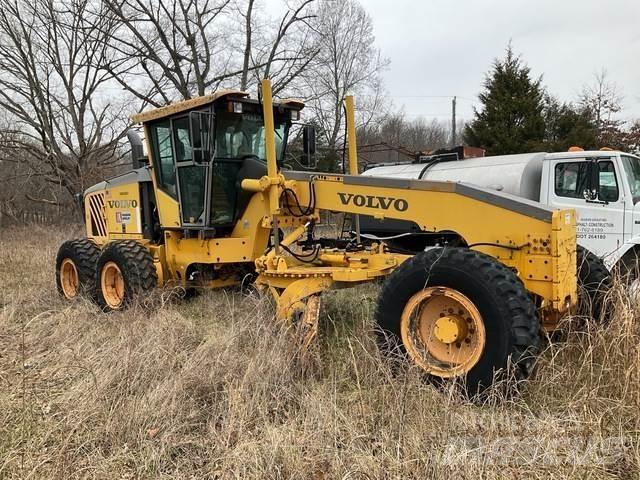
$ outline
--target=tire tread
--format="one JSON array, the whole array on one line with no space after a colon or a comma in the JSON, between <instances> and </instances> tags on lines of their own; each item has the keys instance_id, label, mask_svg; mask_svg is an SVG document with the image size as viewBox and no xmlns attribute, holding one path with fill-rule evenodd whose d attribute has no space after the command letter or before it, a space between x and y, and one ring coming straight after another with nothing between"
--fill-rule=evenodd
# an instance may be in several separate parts
<instances>
[{"instance_id":1,"label":"tire tread","mask_svg":"<svg viewBox=\"0 0 640 480\"><path fill-rule=\"evenodd\" d=\"M93 299L93 287L95 283L98 259L100 255L100 249L96 243L92 240L87 238L67 240L60 246L56 260L56 282L58 290L62 295L60 276L60 269L62 262L65 258L71 259L75 264L78 274L80 284L81 294L89 294Z\"/></svg>"},{"instance_id":2,"label":"tire tread","mask_svg":"<svg viewBox=\"0 0 640 480\"><path fill-rule=\"evenodd\" d=\"M108 243L101 255L98 264L98 271L100 271L105 263L109 261L113 261L120 267L125 283L125 305L130 304L134 297L147 292L156 287L158 282L158 278L156 269L153 258L148 250L141 244L134 240L121 240ZM100 276L96 274L95 290L101 306L106 309L106 303L101 293Z\"/></svg>"},{"instance_id":3,"label":"tire tread","mask_svg":"<svg viewBox=\"0 0 640 480\"><path fill-rule=\"evenodd\" d=\"M434 248L418 254L407 260L388 276L383 284L375 314L376 321L383 332L381 338L387 338L389 332L399 340L399 318L392 318L389 312L397 311L398 289L415 281L417 277L422 276L426 288L430 269L440 261L444 267L473 273L477 278L482 279L486 286L502 299L504 316L508 321L508 333L509 353L518 379L523 379L531 374L541 343L541 326L535 305L522 282L514 272L494 258L479 252L463 248Z\"/></svg>"}]
</instances>

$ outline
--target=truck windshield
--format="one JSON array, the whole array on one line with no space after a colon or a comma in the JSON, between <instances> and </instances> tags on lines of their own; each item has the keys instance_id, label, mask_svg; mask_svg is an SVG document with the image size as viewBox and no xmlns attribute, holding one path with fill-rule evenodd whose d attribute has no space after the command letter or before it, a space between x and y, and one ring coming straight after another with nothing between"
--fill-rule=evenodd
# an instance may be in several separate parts
<instances>
[{"instance_id":1,"label":"truck windshield","mask_svg":"<svg viewBox=\"0 0 640 480\"><path fill-rule=\"evenodd\" d=\"M262 115L255 113L233 113L225 112L218 115L216 127L216 159L232 160L239 159L249 156L255 156L266 161L265 130ZM277 162L281 161L285 143L286 121L276 116L275 121L276 152Z\"/></svg>"},{"instance_id":2,"label":"truck windshield","mask_svg":"<svg viewBox=\"0 0 640 480\"><path fill-rule=\"evenodd\" d=\"M621 158L632 195L634 204L638 203L640 200L640 158L624 155Z\"/></svg>"}]
</instances>

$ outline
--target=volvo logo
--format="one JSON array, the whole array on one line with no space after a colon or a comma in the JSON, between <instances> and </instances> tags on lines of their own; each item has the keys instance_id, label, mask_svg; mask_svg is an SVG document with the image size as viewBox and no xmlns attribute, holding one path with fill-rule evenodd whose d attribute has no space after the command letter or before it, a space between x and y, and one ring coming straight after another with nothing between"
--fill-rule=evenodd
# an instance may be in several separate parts
<instances>
[{"instance_id":1,"label":"volvo logo","mask_svg":"<svg viewBox=\"0 0 640 480\"><path fill-rule=\"evenodd\" d=\"M343 205L347 205L352 204L359 207L373 208L387 210L392 207L396 210L402 212L408 210L408 203L405 199L381 196L364 195L348 193L338 192L340 200Z\"/></svg>"},{"instance_id":2,"label":"volvo logo","mask_svg":"<svg viewBox=\"0 0 640 480\"><path fill-rule=\"evenodd\" d=\"M108 204L110 208L135 208L139 205L137 200L110 200L109 199Z\"/></svg>"}]
</instances>

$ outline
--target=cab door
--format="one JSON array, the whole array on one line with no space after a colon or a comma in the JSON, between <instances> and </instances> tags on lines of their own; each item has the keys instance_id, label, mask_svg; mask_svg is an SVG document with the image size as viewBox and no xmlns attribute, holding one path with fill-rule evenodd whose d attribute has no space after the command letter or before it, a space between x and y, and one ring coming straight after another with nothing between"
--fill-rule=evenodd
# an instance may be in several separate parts
<instances>
[{"instance_id":1,"label":"cab door","mask_svg":"<svg viewBox=\"0 0 640 480\"><path fill-rule=\"evenodd\" d=\"M561 208L575 208L577 213L577 229L578 243L597 255L605 258L620 248L624 241L625 204L620 185L620 175L612 156L602 158L577 158L552 160L550 171L552 176L549 191L549 204Z\"/></svg>"},{"instance_id":2,"label":"cab door","mask_svg":"<svg viewBox=\"0 0 640 480\"><path fill-rule=\"evenodd\" d=\"M200 164L195 161L190 128L189 115L171 118L172 139L175 162L175 168L177 183L177 190L180 208L182 226L191 227L203 227L207 225L206 198L207 181L209 170L209 164Z\"/></svg>"}]
</instances>

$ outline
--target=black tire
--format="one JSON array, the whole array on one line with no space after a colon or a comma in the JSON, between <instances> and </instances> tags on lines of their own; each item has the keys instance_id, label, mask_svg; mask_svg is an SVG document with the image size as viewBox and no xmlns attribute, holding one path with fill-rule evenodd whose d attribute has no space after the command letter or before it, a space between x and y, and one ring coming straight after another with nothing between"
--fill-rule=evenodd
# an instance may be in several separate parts
<instances>
[{"instance_id":1,"label":"black tire","mask_svg":"<svg viewBox=\"0 0 640 480\"><path fill-rule=\"evenodd\" d=\"M125 308L131 305L137 297L157 287L158 280L156 268L151 254L144 246L134 240L111 241L103 250L98 260L95 287L96 297L99 305L106 311ZM108 262L113 262L118 266L124 281L124 297L121 305L116 308L109 305L104 296L101 285L101 273Z\"/></svg>"},{"instance_id":2,"label":"black tire","mask_svg":"<svg viewBox=\"0 0 640 480\"><path fill-rule=\"evenodd\" d=\"M73 264L77 272L79 284L76 296L87 295L92 299L96 299L93 294L96 274L96 268L101 249L91 240L85 238L66 241L59 248L56 260L56 284L58 292L63 296L70 298L64 291L61 279L61 268L64 261L69 259Z\"/></svg>"},{"instance_id":3,"label":"black tire","mask_svg":"<svg viewBox=\"0 0 640 480\"><path fill-rule=\"evenodd\" d=\"M633 284L639 278L639 262L640 256L634 247L626 253L623 256L618 262L615 269L616 273L623 282L627 285Z\"/></svg>"},{"instance_id":4,"label":"black tire","mask_svg":"<svg viewBox=\"0 0 640 480\"><path fill-rule=\"evenodd\" d=\"M518 380L528 377L532 371L540 349L541 325L532 299L514 272L490 256L464 248L434 248L418 254L406 261L387 278L382 288L376 312L376 320L381 330L379 337L383 351L397 345L402 352L406 353L400 334L400 322L403 309L412 296L427 287L440 286L454 289L466 296L477 308L482 317L487 341L478 361L461 380L466 394L475 395L490 387L496 378L495 373L510 367ZM426 376L440 384L441 379L428 375Z\"/></svg>"},{"instance_id":5,"label":"black tire","mask_svg":"<svg viewBox=\"0 0 640 480\"><path fill-rule=\"evenodd\" d=\"M577 246L577 255L578 293L578 314L591 317L600 323L607 323L610 319L612 313L609 302L606 301L606 297L613 284L612 276L602 260L602 259L581 246Z\"/></svg>"}]
</instances>

